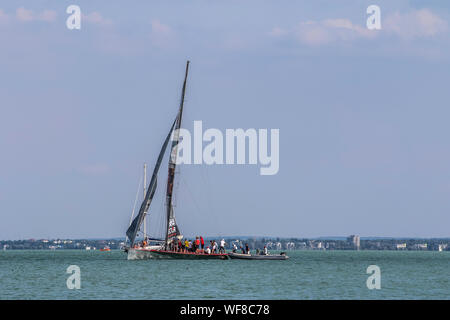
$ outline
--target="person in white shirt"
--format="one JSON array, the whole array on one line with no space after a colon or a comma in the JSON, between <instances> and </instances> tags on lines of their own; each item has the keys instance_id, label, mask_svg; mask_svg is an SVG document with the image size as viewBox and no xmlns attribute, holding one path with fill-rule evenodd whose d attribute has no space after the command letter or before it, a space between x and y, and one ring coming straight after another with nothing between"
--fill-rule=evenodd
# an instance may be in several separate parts
<instances>
[{"instance_id":1,"label":"person in white shirt","mask_svg":"<svg viewBox=\"0 0 450 320\"><path fill-rule=\"evenodd\" d=\"M211 250L209 246L208 246L205 251L206 254L210 254L211 252Z\"/></svg>"},{"instance_id":2,"label":"person in white shirt","mask_svg":"<svg viewBox=\"0 0 450 320\"><path fill-rule=\"evenodd\" d=\"M268 251L266 246L264 246L264 255L268 255Z\"/></svg>"},{"instance_id":3,"label":"person in white shirt","mask_svg":"<svg viewBox=\"0 0 450 320\"><path fill-rule=\"evenodd\" d=\"M225 253L225 245L226 243L224 239L223 238L220 242L219 254L220 253Z\"/></svg>"}]
</instances>

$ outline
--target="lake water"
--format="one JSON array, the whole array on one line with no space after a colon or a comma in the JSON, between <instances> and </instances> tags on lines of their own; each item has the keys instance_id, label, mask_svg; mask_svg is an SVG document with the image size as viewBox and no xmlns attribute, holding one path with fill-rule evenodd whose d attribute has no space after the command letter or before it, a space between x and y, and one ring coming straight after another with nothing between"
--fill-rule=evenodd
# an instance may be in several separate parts
<instances>
[{"instance_id":1,"label":"lake water","mask_svg":"<svg viewBox=\"0 0 450 320\"><path fill-rule=\"evenodd\" d=\"M206 260L202 261L176 260L151 260L127 261L124 253L120 251L105 252L68 250L54 251L11 251L0 251L0 299L450 299L450 252L376 251L288 251L289 260L283 261ZM369 290L365 282L369 276L366 272L368 265L378 265L381 270L381 290ZM78 265L81 271L81 289L68 289L66 283L68 276L66 270L69 265Z\"/></svg>"}]
</instances>

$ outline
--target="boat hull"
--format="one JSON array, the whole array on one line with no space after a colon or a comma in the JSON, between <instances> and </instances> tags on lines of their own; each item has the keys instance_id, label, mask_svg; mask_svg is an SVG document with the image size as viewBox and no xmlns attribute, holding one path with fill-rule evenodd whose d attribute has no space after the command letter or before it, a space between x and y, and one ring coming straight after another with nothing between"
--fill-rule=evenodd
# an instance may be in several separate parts
<instances>
[{"instance_id":1,"label":"boat hull","mask_svg":"<svg viewBox=\"0 0 450 320\"><path fill-rule=\"evenodd\" d=\"M126 247L125 252L127 252L127 260L141 260L152 259L156 258L150 253L150 251L161 248L158 246L151 246L148 248L127 248Z\"/></svg>"},{"instance_id":2,"label":"boat hull","mask_svg":"<svg viewBox=\"0 0 450 320\"><path fill-rule=\"evenodd\" d=\"M195 260L215 260L213 259L221 260L225 260L229 259L228 254L215 254L193 253L186 253L169 251L159 250L149 250L149 254L154 258L163 259L172 259Z\"/></svg>"},{"instance_id":3,"label":"boat hull","mask_svg":"<svg viewBox=\"0 0 450 320\"><path fill-rule=\"evenodd\" d=\"M230 253L228 254L231 259L235 259L252 260L287 260L289 257L285 255L256 255L237 253Z\"/></svg>"}]
</instances>

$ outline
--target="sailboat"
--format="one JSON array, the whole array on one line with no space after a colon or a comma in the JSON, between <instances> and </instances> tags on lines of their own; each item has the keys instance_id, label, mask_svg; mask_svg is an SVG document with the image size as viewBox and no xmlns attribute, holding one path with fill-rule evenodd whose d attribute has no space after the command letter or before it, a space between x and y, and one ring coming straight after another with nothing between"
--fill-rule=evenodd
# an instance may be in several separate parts
<instances>
[{"instance_id":1,"label":"sailboat","mask_svg":"<svg viewBox=\"0 0 450 320\"><path fill-rule=\"evenodd\" d=\"M137 215L132 221L126 233L128 244L125 248L128 260L140 259L163 258L190 259L229 259L228 254L224 253L216 254L205 254L203 250L195 252L188 252L176 249L176 245L183 237L176 223L173 205L173 192L176 170L176 161L179 139L179 131L181 124L187 80L189 68L189 61L187 61L179 108L178 112L164 141L156 162L151 178L139 211ZM171 137L172 137L171 150L169 158L166 197L166 210L165 239L148 239L144 231L144 239L140 244L136 240L137 235L141 227L145 228L146 224L144 222L157 188L157 175ZM148 245L152 241L158 245Z\"/></svg>"}]
</instances>

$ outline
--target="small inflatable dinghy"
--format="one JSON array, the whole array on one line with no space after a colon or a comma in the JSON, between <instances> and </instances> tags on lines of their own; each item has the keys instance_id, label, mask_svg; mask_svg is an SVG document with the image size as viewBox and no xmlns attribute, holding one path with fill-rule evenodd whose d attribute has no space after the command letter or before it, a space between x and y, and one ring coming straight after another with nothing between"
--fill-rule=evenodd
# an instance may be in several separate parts
<instances>
[{"instance_id":1,"label":"small inflatable dinghy","mask_svg":"<svg viewBox=\"0 0 450 320\"><path fill-rule=\"evenodd\" d=\"M236 259L257 260L285 260L289 258L284 252L278 255L274 255L270 254L266 255L261 254L255 255L257 254L252 254L234 253L232 252L228 254L231 259Z\"/></svg>"}]
</instances>

